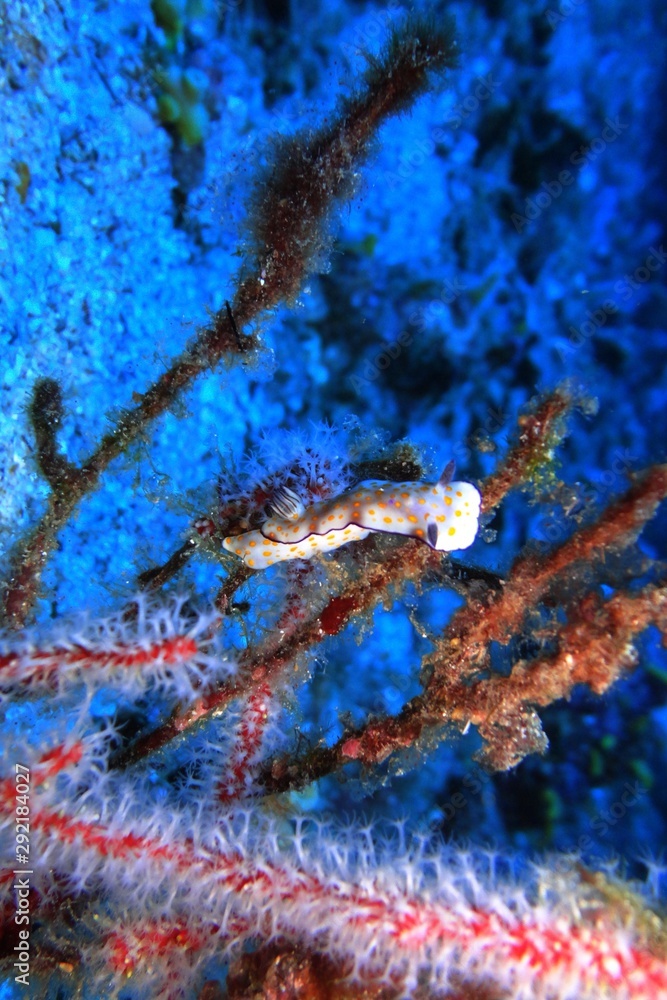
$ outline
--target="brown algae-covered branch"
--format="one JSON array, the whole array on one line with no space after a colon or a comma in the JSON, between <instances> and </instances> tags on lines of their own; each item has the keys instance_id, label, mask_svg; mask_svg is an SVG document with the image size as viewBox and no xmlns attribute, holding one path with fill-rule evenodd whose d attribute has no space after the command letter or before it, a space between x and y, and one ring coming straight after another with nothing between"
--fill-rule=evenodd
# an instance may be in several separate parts
<instances>
[{"instance_id":1,"label":"brown algae-covered branch","mask_svg":"<svg viewBox=\"0 0 667 1000\"><path fill-rule=\"evenodd\" d=\"M310 615L284 635L278 633L266 642L249 648L243 655L235 682L209 694L198 705L176 714L152 733L142 738L124 753L123 759L136 760L161 748L194 724L200 724L230 701L249 691L257 683L276 680L283 669L297 657L313 649L326 639L338 634L356 617L368 614L391 595L398 593L409 583L420 585L428 578L443 579L443 556L417 541L410 541L398 547L377 546L354 577L345 582L338 593L331 596L323 608ZM547 452L554 448L565 432L564 417L575 401L564 388L558 388L535 403L531 434L521 434L505 461L504 466L513 468L512 488L522 485L528 475L533 475ZM239 569L223 587L217 604L225 612L230 594L252 573ZM486 484L482 483L482 495L486 496Z\"/></svg>"},{"instance_id":2,"label":"brown algae-covered branch","mask_svg":"<svg viewBox=\"0 0 667 1000\"><path fill-rule=\"evenodd\" d=\"M59 483L40 522L15 548L4 603L4 623L10 628L24 626L38 594L41 573L61 529L67 524L81 499L96 488L102 473L201 373L213 369L224 355L247 354L257 346L257 337L241 332L262 312L282 301L293 299L315 255L323 247L323 230L336 207L353 192L357 168L369 152L374 133L387 117L405 109L427 88L430 74L456 65L457 45L450 19L438 30L428 21L410 17L395 31L383 56L372 64L357 93L342 102L331 124L316 132L298 135L277 149L276 160L263 184L258 185L257 205L249 223L256 243L257 259L240 280L231 308L227 305L143 395L137 406L126 411L85 462L55 476L53 438L48 429L48 418L33 414L38 440L38 461L50 484Z\"/></svg>"},{"instance_id":3,"label":"brown algae-covered branch","mask_svg":"<svg viewBox=\"0 0 667 1000\"><path fill-rule=\"evenodd\" d=\"M300 786L356 760L370 767L386 759L393 751L413 745L429 732L453 723L461 730L474 722L484 737L493 734L504 721L503 739L495 738L487 755L487 762L498 769L512 766L526 754L544 749L545 741L533 705L545 705L569 694L575 683L587 683L595 692L603 692L634 660L630 641L652 623L665 630L665 589L650 586L637 594L619 593L605 603L596 603L591 595L581 602L576 616L555 633L559 652L545 661L515 664L510 677L483 676L489 669L488 653L491 642L507 643L524 625L528 613L535 609L563 572L573 575L578 563L587 565L605 552L630 545L667 495L667 466L654 466L645 471L625 494L603 512L595 523L579 530L562 545L542 558L531 553L518 559L502 591L488 591L483 601L471 600L456 613L424 665L429 677L424 692L412 699L396 717L373 719L356 731L346 733L333 747L317 748L298 761L276 761L264 779L269 792Z\"/></svg>"}]
</instances>

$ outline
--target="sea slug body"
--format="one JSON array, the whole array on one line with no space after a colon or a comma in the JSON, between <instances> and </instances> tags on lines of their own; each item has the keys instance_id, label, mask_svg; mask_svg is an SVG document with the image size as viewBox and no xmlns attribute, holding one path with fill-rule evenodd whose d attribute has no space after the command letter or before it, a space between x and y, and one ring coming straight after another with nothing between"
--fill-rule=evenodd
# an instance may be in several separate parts
<instances>
[{"instance_id":1,"label":"sea slug body","mask_svg":"<svg viewBox=\"0 0 667 1000\"><path fill-rule=\"evenodd\" d=\"M436 483L367 481L336 497L305 507L292 491L284 490L274 508L275 513L259 529L224 538L223 547L238 556L252 569L262 569L284 560L310 558L317 553L330 551L352 541L363 539L372 531L416 537L438 551L453 551L470 547L477 533L481 498L475 486L465 482L449 482L450 466Z\"/></svg>"}]
</instances>

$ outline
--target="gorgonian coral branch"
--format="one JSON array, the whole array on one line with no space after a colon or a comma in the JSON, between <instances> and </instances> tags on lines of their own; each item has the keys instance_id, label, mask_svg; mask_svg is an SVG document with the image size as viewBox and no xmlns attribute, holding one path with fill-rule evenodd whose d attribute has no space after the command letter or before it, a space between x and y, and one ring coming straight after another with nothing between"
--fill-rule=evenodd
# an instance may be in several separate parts
<instances>
[{"instance_id":1,"label":"gorgonian coral branch","mask_svg":"<svg viewBox=\"0 0 667 1000\"><path fill-rule=\"evenodd\" d=\"M553 629L559 653L540 662L515 665L510 677L476 680L489 666L489 647L492 642L506 643L523 628L526 618L567 570L571 574L579 563L587 568L606 552L630 545L667 495L667 466L654 466L638 476L633 486L592 524L579 530L555 550L541 557L531 552L518 558L502 590L488 592L484 600L470 600L454 616L425 662L428 679L424 692L411 700L396 717L375 719L356 731L346 733L334 746L316 748L299 761L276 761L264 778L268 791L277 791L307 783L355 760L372 767L395 751L411 746L449 722L463 729L474 722L489 741L485 760L497 769L513 766L528 753L545 750L546 742L533 705L545 705L568 695L575 683L587 683L600 694L635 660L629 643L651 623L665 629L664 588L649 587L636 595L620 594L604 603L590 599L582 604L567 626ZM337 600L341 618L357 609L334 598L327 613Z\"/></svg>"},{"instance_id":2,"label":"gorgonian coral branch","mask_svg":"<svg viewBox=\"0 0 667 1000\"><path fill-rule=\"evenodd\" d=\"M57 626L50 635L28 633L23 636L0 637L0 697L19 693L38 692L62 693L78 684L90 688L118 682L126 695L135 696L150 689L168 689L178 695L180 701L190 702L216 683L233 675L235 666L220 648L215 627L219 616L213 611L202 613L193 609L186 598L174 598L170 604L156 605L140 595L121 612L104 618L86 616Z\"/></svg>"},{"instance_id":3,"label":"gorgonian coral branch","mask_svg":"<svg viewBox=\"0 0 667 1000\"><path fill-rule=\"evenodd\" d=\"M268 682L274 685L297 656L307 653L329 638L339 634L354 617L366 614L411 583L420 586L425 578L443 579L442 554L419 543L409 543L397 548L377 548L359 564L357 572L344 577L340 592L332 596L323 607L301 612L289 624L285 623L262 642L251 645L239 657L237 674L231 683L222 685L183 710L178 709L169 720L125 750L114 761L114 766L123 766L160 749L195 725L200 725L236 697L245 696L258 684ZM563 385L537 401L522 421L522 429L529 420L530 432L521 434L503 463L503 468L513 470L512 487L517 488L526 484L550 458L555 447L565 433L565 416L576 404L578 399ZM251 571L239 566L223 587L218 606L227 610L230 591L235 590L239 573L241 584ZM328 748L317 751L318 763L312 768L310 758L303 777L327 772L334 765ZM487 514L510 487L507 475L503 473L502 486L493 487L491 501L486 501L486 483L481 486L483 507ZM276 761L276 775L280 773L279 783L287 779L287 771Z\"/></svg>"},{"instance_id":4,"label":"gorgonian coral branch","mask_svg":"<svg viewBox=\"0 0 667 1000\"><path fill-rule=\"evenodd\" d=\"M96 488L104 470L203 373L212 370L225 355L247 354L259 344L254 334L241 333L265 310L294 297L323 243L323 230L337 205L354 191L357 168L367 155L378 127L391 115L406 109L427 87L430 74L456 65L457 45L449 19L439 30L423 20L408 18L393 36L382 58L373 63L357 94L342 102L330 125L318 131L301 134L284 143L259 193L251 224L256 237L257 258L240 278L232 306L227 305L141 397L137 405L123 413L113 429L105 435L96 450L78 467L58 462L54 436L58 421L49 418L49 396L38 383L33 399L32 417L38 444L39 461L52 489L46 514L14 551L10 579L4 598L5 625L19 629L25 622L37 597L41 574L59 531L67 524L81 499Z\"/></svg>"},{"instance_id":5,"label":"gorgonian coral branch","mask_svg":"<svg viewBox=\"0 0 667 1000\"><path fill-rule=\"evenodd\" d=\"M226 804L243 797L246 792L254 783L255 773L259 770L262 754L263 737L270 715L274 713L274 706L269 685L265 683L257 686L246 699L242 709L242 714L235 735L235 746L230 756L227 777L220 783L218 794L221 803Z\"/></svg>"},{"instance_id":6,"label":"gorgonian coral branch","mask_svg":"<svg viewBox=\"0 0 667 1000\"><path fill-rule=\"evenodd\" d=\"M445 17L439 25L418 17L409 17L393 34L382 55L372 62L358 90L341 102L331 125L298 134L279 145L264 187L259 189L257 202L250 224L257 247L257 265L253 273L242 282L233 303L233 311L243 326L255 314L258 303L267 308L284 299L293 299L316 256L321 253L326 240L325 227L337 202L350 197L357 184L356 168L367 156L377 129L391 116L406 109L427 88L431 74L451 68L458 62L458 48L451 20Z\"/></svg>"},{"instance_id":7,"label":"gorgonian coral branch","mask_svg":"<svg viewBox=\"0 0 667 1000\"><path fill-rule=\"evenodd\" d=\"M62 893L77 905L81 941L89 937L96 959L82 954L81 974L101 994L117 987L127 973L153 996L194 981L211 958L233 958L247 944L277 939L298 950L328 955L342 979L396 998L412 995L421 982L432 991L520 998L575 993L583 999L605 995L612 1000L652 1000L667 988L667 966L659 938L646 932L643 921L630 930L624 912L571 869L538 868L533 882L498 876L489 860L417 842L406 847L400 837L384 847L376 834L269 822L257 811L228 810L229 803L258 792L256 767L271 755L267 732L280 716L274 690L297 654L340 630L346 615L373 605L413 567L415 581L438 554L414 541L366 553L353 584L308 617L296 601L295 627L272 635L240 654L239 672L171 718L175 733L208 714L209 727L194 736L182 784L160 785L156 769L108 770L116 733L88 722L89 697L76 706L78 687L98 675L121 691L134 690L126 675L152 661L155 680L178 704L184 696L178 678L171 675L173 644L194 643L201 654L221 658L211 621L197 619L186 606L155 612L143 597L122 616L79 629L75 639L22 643L4 652L10 688L58 684L60 704L72 712L60 720L68 739L45 750L32 765L33 806L31 816L38 913L47 914L47 901ZM445 720L459 726L476 723L501 763L515 763L514 728L525 725L527 710L567 693L581 679L602 691L626 664L631 638L651 621L664 628L667 600L660 586L580 604L558 636L560 648L550 660L517 663L510 678L476 677L492 639L503 641L522 627L532 600L544 597L565 571L634 540L667 491L667 467L655 467L637 478L631 489L596 520L538 561L532 552L520 558L504 587L472 600L456 614L430 658L431 674L424 693L395 720L382 720L346 737L334 750L333 765L354 759L374 764ZM13 827L14 784L7 778L0 785L0 810L5 831ZM276 760L269 765L276 786L296 776ZM315 776L318 758L313 755L297 769L296 779ZM290 576L291 596L310 580L297 568ZM236 724L219 709L242 695ZM0 880L5 897L12 883Z\"/></svg>"},{"instance_id":8,"label":"gorgonian coral branch","mask_svg":"<svg viewBox=\"0 0 667 1000\"><path fill-rule=\"evenodd\" d=\"M484 480L483 499L483 509L487 514L494 510L510 490L534 481L536 477L544 476L553 466L553 457L555 449L566 433L566 420L573 408L584 405L590 408L591 403L568 383L563 383L547 394L537 398L532 406L519 416L517 441L495 470Z\"/></svg>"},{"instance_id":9,"label":"gorgonian coral branch","mask_svg":"<svg viewBox=\"0 0 667 1000\"><path fill-rule=\"evenodd\" d=\"M68 879L72 893L104 890L105 910L89 922L88 933L98 958L87 966L92 986L105 991L131 973L138 987L151 986L154 995L194 981L208 958L233 956L252 940L280 939L324 953L339 962L340 976L367 987L383 984L389 997L411 997L421 981L434 993L465 984L471 990L492 983L498 995L523 1000L575 991L580 1000L652 1000L667 989L667 965L655 941L625 924L599 891L569 868L536 868L531 880L519 879L490 856L461 853L417 840L406 844L401 831L379 847L368 835L298 821L292 834L260 817L242 813L220 814L214 832L199 831L195 840L176 831L173 819L154 807L148 815L126 790L122 802L99 804L55 799L55 771L77 769L72 746L51 753L50 786L40 781L43 793L31 819L39 857ZM3 822L13 806L11 781L0 786ZM133 909L127 910L126 893L132 887Z\"/></svg>"},{"instance_id":10,"label":"gorgonian coral branch","mask_svg":"<svg viewBox=\"0 0 667 1000\"><path fill-rule=\"evenodd\" d=\"M632 641L650 625L654 625L667 637L667 588L650 586L637 593L619 593L604 602L595 594L588 595L572 612L568 621L557 633L558 653L532 661L519 661L513 666L510 678L492 677L472 684L460 683L452 685L442 697L443 704L451 706L447 716L458 723L476 725L485 742L483 758L492 768L505 770L513 767L530 752L546 749L546 740L533 708L547 706L562 698L568 698L576 684L585 684L596 694L601 695L626 671L636 665L638 655Z\"/></svg>"}]
</instances>

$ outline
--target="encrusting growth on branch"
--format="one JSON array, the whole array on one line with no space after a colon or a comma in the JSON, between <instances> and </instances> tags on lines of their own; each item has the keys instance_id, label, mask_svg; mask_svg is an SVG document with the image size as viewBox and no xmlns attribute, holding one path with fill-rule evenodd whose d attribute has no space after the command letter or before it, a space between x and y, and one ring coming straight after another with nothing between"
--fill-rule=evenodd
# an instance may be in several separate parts
<instances>
[{"instance_id":1,"label":"encrusting growth on branch","mask_svg":"<svg viewBox=\"0 0 667 1000\"><path fill-rule=\"evenodd\" d=\"M575 405L591 409L591 402L580 396L567 383L538 398L534 405L519 417L518 438L515 447L511 448L496 470L485 479L482 501L482 508L487 514L496 509L509 490L525 483L530 483L536 473L542 474L552 466L554 450L565 435L565 420Z\"/></svg>"},{"instance_id":2,"label":"encrusting growth on branch","mask_svg":"<svg viewBox=\"0 0 667 1000\"><path fill-rule=\"evenodd\" d=\"M430 75L457 66L458 51L452 23L447 19L436 28L431 22L411 16L393 35L383 54L372 63L356 93L341 102L332 125L286 139L280 145L263 187L258 188L257 203L249 224L257 247L257 264L252 275L243 280L234 301L233 310L243 327L254 314L257 301L266 309L280 301L293 299L316 256L321 253L327 241L326 227L336 206L355 192L358 165L367 157L378 128L391 116L407 108L427 87Z\"/></svg>"},{"instance_id":3,"label":"encrusting growth on branch","mask_svg":"<svg viewBox=\"0 0 667 1000\"><path fill-rule=\"evenodd\" d=\"M575 982L580 1000L653 1000L667 990L667 968L656 933L624 926L625 907L610 904L610 894L596 880L534 865L530 885L497 875L493 858L435 848L419 840L378 847L362 837L355 839L300 819L289 837L268 819L242 811L222 813L216 803L200 802L214 828L190 837L175 829L174 815L153 802L150 815L142 814L132 797L115 800L118 790L108 786L104 803L91 788L87 801L72 802L54 792L58 776L72 779L89 764L90 748L85 737L55 747L32 764L33 789L43 789L31 818L32 836L45 857L58 851L58 868L71 871L71 893L78 883L104 888L107 903L88 918L89 934L96 934L97 984L110 975L127 975L154 988L186 982L211 958L236 958L254 938L325 954L336 964L339 978L359 988L361 998L381 985L388 1000L414 995L419 983L429 984L423 995L432 999L459 985L467 996L484 996L484 986L493 983L499 996L530 1000L537 995L560 996L561 985ZM0 815L11 814L15 793L13 780L0 782ZM129 886L143 901L134 913L128 913L126 899ZM561 881L560 895L553 905L543 903ZM120 918L108 916L112 906Z\"/></svg>"},{"instance_id":4,"label":"encrusting growth on branch","mask_svg":"<svg viewBox=\"0 0 667 1000\"><path fill-rule=\"evenodd\" d=\"M554 678L552 661L515 666L510 678L492 678L470 684L486 665L491 642L506 643L523 629L528 611L536 607L565 571L593 565L596 555L630 545L667 495L667 467L657 466L638 476L634 485L592 524L580 529L550 553L521 555L500 590L484 582L482 604L477 587L466 605L455 614L442 639L424 664L431 676L424 692L408 703L397 717L374 720L358 731L345 734L334 746L314 749L301 760L275 760L262 777L268 793L304 785L354 760L371 767L384 760L395 750L404 749L447 722L461 729L474 722L495 746L485 757L489 765L503 770L516 764L525 754L545 749L545 740L533 705L543 705L568 695L575 683L585 682L584 671L571 664L574 637L578 639L589 658L595 658L597 627L563 630L558 683ZM195 725L199 727L233 699L249 694L257 683L277 684L294 659L341 632L348 623L400 593L409 582L418 585L432 573L443 583L442 555L414 541L376 553L360 574L329 599L324 608L307 615L292 629L248 648L240 657L234 678L138 740L113 761L116 768L155 752ZM563 386L538 401L519 421L519 439L489 481L503 484L496 497L522 485L546 462L565 431L565 417L577 401ZM615 604L603 605L599 614L612 631L611 646L625 651L629 642L651 623L660 624L660 590L646 591L636 615L624 618L614 613ZM610 660L604 672L605 682L591 678L591 687L600 694L631 664L626 653ZM514 727L503 727L502 738L491 741L503 708L492 700L506 690L505 717L513 713ZM531 692L538 689L540 670L551 671L548 701L531 699ZM535 679L533 687L521 683L522 669ZM487 514L490 510L485 482L480 486ZM512 748L518 730L522 733L519 750ZM479 706L489 705L487 714Z\"/></svg>"},{"instance_id":5,"label":"encrusting growth on branch","mask_svg":"<svg viewBox=\"0 0 667 1000\"><path fill-rule=\"evenodd\" d=\"M372 720L359 730L347 733L331 747L316 748L300 760L274 761L264 779L268 791L281 791L306 784L354 760L371 767L385 760L391 753L417 743L429 731L450 723L463 730L473 722L487 740L486 764L500 770L516 765L526 754L546 749L545 739L533 705L543 706L568 695L575 683L588 683L596 693L603 693L633 661L630 642L650 624L665 627L665 588L648 587L637 594L620 594L601 605L591 596L572 613L579 617L553 633L560 644L558 654L541 663L516 664L509 678L474 679L489 667L489 649L492 642L504 644L521 631L527 617L568 570L570 586L578 564L588 569L605 552L630 546L667 494L667 466L656 466L639 475L632 487L591 525L580 529L550 553L538 556L531 552L518 558L501 591L489 590L482 600L474 598L456 612L432 654L423 663L430 678L423 693L412 699L396 717ZM334 635L356 614L379 601L388 585L419 578L412 570L416 560L423 575L430 560L408 545L389 558L389 577L375 583L372 569L359 584L332 599L318 618L327 634ZM503 464L503 468L525 469L534 465L530 458L544 450L544 436L554 428L548 414L555 409L559 418L565 413L561 390L537 404L542 419L528 439L522 436ZM388 565L378 564L374 567L377 578Z\"/></svg>"},{"instance_id":6,"label":"encrusting growth on branch","mask_svg":"<svg viewBox=\"0 0 667 1000\"><path fill-rule=\"evenodd\" d=\"M628 552L667 495L667 466L657 465L633 476L627 492L565 530L553 544L529 544L502 578L489 570L452 561L438 531L457 533L468 517L486 524L512 489L556 504L560 489L553 458L573 409L590 405L568 384L537 397L518 419L518 435L495 470L480 484L453 482L450 464L437 482L424 483L422 458L408 442L351 457L328 424L286 448L268 470L259 445L249 478L219 475L216 508L198 519L165 564L139 574L140 594L107 618L86 617L19 634L38 596L41 572L61 530L110 464L200 375L228 357L248 361L260 340L249 328L262 312L294 299L324 249L334 212L351 194L380 124L409 106L428 85L430 74L455 66L457 47L449 21L440 28L408 16L351 96L341 101L331 123L281 142L260 188L248 224L254 245L229 301L78 467L60 454L57 435L63 416L62 390L52 378L36 382L29 411L39 469L51 490L47 513L17 548L3 610L8 630L0 644L0 711L8 740L1 756L0 823L16 842L16 864L30 864L31 957L36 979L64 975L77 995L121 995L218 998L221 987L203 977L227 963L227 996L311 1000L571 1000L656 1000L667 995L667 934L663 919L626 885L570 861L533 864L528 874L493 851L458 850L419 833L311 821L276 797L350 765L370 772L407 747L424 753L446 736L476 727L487 769L506 770L547 745L537 710L569 695L578 683L601 695L637 661L634 640L651 625L667 640L667 588L658 568L644 560L645 577L623 569L605 595L605 557ZM464 598L421 662L421 691L394 716L371 717L327 747L325 738L305 752L295 744L292 694L320 652L350 625L370 625L375 610L432 587L451 588ZM201 552L212 553L226 573L214 601L202 612L185 596L158 601L155 594ZM251 567L257 534L282 518L280 546L310 538L312 560L293 555L257 573ZM0 870L0 936L5 960L15 946L13 866ZM523 637L531 640L503 675L493 668L491 648ZM15 716L38 720L21 764L15 764ZM321 556L318 539L351 527L356 516L360 533ZM247 565L220 543L243 538L250 556ZM19 841L17 818L30 814L30 837Z\"/></svg>"},{"instance_id":7,"label":"encrusting growth on branch","mask_svg":"<svg viewBox=\"0 0 667 1000\"><path fill-rule=\"evenodd\" d=\"M29 416L34 430L38 464L40 471L56 494L67 488L68 480L77 473L76 467L70 463L58 452L57 433L63 418L63 408L62 393L59 385L54 379L44 378L36 382L29 411Z\"/></svg>"},{"instance_id":8,"label":"encrusting growth on branch","mask_svg":"<svg viewBox=\"0 0 667 1000\"><path fill-rule=\"evenodd\" d=\"M324 231L335 210L353 191L357 169L368 155L377 128L390 116L404 110L426 89L431 74L457 65L457 44L450 19L437 29L428 21L410 17L393 35L383 56L374 61L357 93L342 103L330 126L316 132L293 137L278 151L277 158L257 195L257 207L249 222L256 244L256 259L245 269L232 302L216 313L212 321L144 394L135 408L127 410L80 467L68 466L56 474L54 467L56 421L48 414L54 410L46 396L59 397L59 387L49 379L36 385L31 411L38 444L38 461L52 488L48 509L40 522L16 548L4 601L4 625L16 629L25 625L38 594L41 574L60 530L68 523L81 499L96 488L103 471L203 373L212 370L225 356L247 355L259 345L256 335L244 332L259 315L282 301L292 301L327 238Z\"/></svg>"}]
</instances>

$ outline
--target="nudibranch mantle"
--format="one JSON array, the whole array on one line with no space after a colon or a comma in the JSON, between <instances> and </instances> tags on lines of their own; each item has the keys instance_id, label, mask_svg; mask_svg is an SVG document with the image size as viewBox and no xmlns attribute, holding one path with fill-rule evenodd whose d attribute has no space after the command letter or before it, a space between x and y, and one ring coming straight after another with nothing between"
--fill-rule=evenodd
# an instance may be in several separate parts
<instances>
[{"instance_id":1,"label":"nudibranch mantle","mask_svg":"<svg viewBox=\"0 0 667 1000\"><path fill-rule=\"evenodd\" d=\"M449 482L449 466L437 483L367 481L340 495L304 508L298 497L285 488L274 508L275 513L259 529L224 538L223 547L238 556L252 569L262 569L284 560L310 558L320 552L331 551L349 542L365 538L372 531L404 535L418 538L436 551L454 551L470 547L477 533L481 498L475 486L465 482Z\"/></svg>"}]
</instances>

